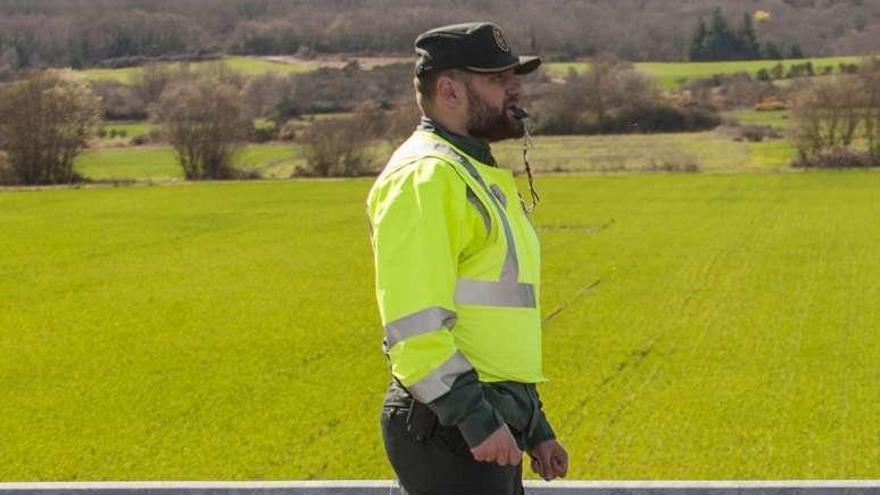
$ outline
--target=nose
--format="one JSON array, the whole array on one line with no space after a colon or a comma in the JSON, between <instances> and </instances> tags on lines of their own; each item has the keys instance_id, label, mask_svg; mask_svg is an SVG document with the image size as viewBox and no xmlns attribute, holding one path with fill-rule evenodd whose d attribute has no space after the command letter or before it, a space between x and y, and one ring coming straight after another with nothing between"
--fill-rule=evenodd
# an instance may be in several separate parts
<instances>
[{"instance_id":1,"label":"nose","mask_svg":"<svg viewBox=\"0 0 880 495\"><path fill-rule=\"evenodd\" d=\"M519 98L522 93L522 84L519 75L515 75L511 78L511 82L507 92L509 97L515 97Z\"/></svg>"}]
</instances>

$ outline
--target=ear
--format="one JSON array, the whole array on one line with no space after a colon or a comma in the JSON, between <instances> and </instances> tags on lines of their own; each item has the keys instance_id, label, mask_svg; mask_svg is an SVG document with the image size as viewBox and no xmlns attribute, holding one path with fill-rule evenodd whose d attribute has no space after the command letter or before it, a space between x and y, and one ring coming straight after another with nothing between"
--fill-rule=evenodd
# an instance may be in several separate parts
<instances>
[{"instance_id":1,"label":"ear","mask_svg":"<svg viewBox=\"0 0 880 495\"><path fill-rule=\"evenodd\" d=\"M435 100L441 101L444 105L451 106L459 106L465 101L465 93L463 84L456 78L449 75L442 75L437 78L436 96Z\"/></svg>"}]
</instances>

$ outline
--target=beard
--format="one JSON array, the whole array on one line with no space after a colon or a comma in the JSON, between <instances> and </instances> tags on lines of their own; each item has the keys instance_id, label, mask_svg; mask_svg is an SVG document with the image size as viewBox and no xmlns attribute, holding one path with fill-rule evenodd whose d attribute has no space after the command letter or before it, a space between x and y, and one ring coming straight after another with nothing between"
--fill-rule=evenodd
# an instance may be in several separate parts
<instances>
[{"instance_id":1,"label":"beard","mask_svg":"<svg viewBox=\"0 0 880 495\"><path fill-rule=\"evenodd\" d=\"M508 114L508 108L515 102L505 99L503 108L494 108L488 103L466 81L465 86L469 104L469 112L467 124L468 135L490 142L513 138L521 138L524 134L524 125L522 121L514 118Z\"/></svg>"}]
</instances>

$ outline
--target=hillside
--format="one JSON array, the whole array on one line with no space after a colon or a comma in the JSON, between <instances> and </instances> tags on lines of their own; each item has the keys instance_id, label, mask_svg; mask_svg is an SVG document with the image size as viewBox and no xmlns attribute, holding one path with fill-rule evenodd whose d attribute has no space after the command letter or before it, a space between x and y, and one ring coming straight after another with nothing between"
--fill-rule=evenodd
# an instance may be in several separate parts
<instances>
[{"instance_id":1,"label":"hillside","mask_svg":"<svg viewBox=\"0 0 880 495\"><path fill-rule=\"evenodd\" d=\"M799 45L807 56L857 55L877 52L880 29L880 3L861 0L685 0L667 1L623 0L477 0L473 1L351 0L240 0L235 2L219 0L126 0L11 0L0 3L0 71L48 65L82 67L135 64L146 58L191 56L209 53L309 56L340 53L408 55L415 34L440 24L487 18L501 23L515 47L561 60L609 53L633 61L672 61L685 59L694 26L719 6L732 21L761 9L771 14L770 21L758 23L757 34L762 42L772 42L783 48Z\"/></svg>"}]
</instances>

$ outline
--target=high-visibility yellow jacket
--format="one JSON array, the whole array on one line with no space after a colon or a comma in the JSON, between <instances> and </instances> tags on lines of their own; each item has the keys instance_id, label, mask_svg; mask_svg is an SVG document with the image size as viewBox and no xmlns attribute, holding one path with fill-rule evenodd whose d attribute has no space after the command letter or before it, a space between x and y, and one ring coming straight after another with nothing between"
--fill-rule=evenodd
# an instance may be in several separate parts
<instances>
[{"instance_id":1,"label":"high-visibility yellow jacket","mask_svg":"<svg viewBox=\"0 0 880 495\"><path fill-rule=\"evenodd\" d=\"M542 371L541 324L539 301L540 251L537 237L524 209L511 171L479 162L436 133L418 130L395 152L373 186L366 200L375 260L377 301L385 331L385 348L394 378L417 400L435 407L442 424L456 423L472 447L487 436L505 419L479 392L479 382L511 382L530 384L545 381ZM443 405L453 387L460 390L454 407ZM541 412L544 437L553 435Z\"/></svg>"}]
</instances>

